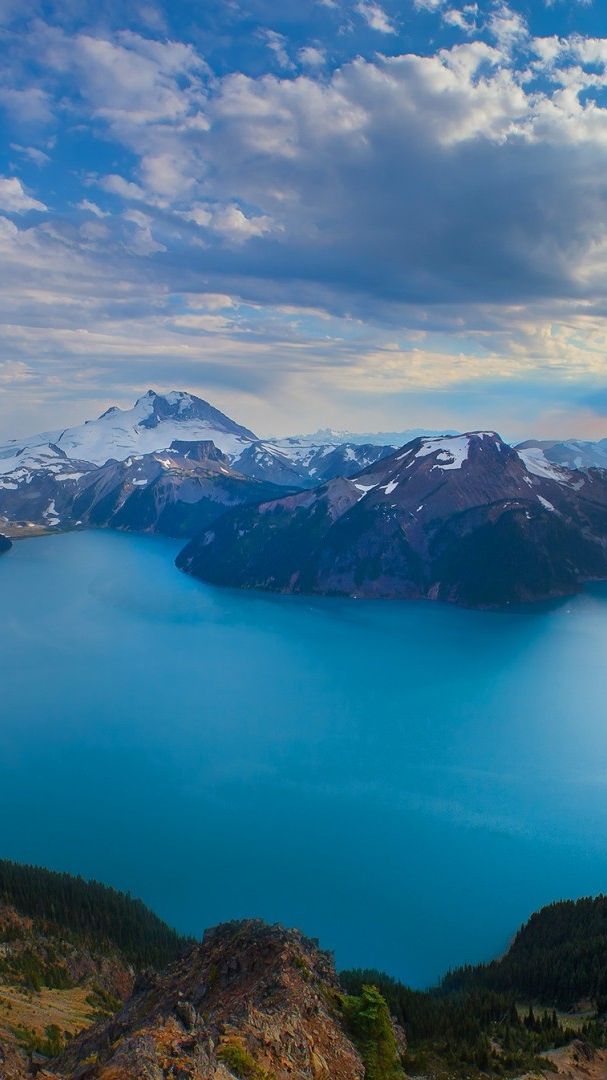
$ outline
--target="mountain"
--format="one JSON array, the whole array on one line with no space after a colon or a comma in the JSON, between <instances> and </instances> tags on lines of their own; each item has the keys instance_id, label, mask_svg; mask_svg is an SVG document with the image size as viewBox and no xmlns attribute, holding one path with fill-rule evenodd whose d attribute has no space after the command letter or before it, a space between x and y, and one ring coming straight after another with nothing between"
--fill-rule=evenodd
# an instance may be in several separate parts
<instances>
[{"instance_id":1,"label":"mountain","mask_svg":"<svg viewBox=\"0 0 607 1080\"><path fill-rule=\"evenodd\" d=\"M95 471L95 466L91 463L68 457L64 450L51 443L31 449L26 447L19 449L10 457L0 460L0 516L10 522L21 522L49 528L58 526L70 520L72 506L78 483L85 475Z\"/></svg>"},{"instance_id":2,"label":"mountain","mask_svg":"<svg viewBox=\"0 0 607 1080\"><path fill-rule=\"evenodd\" d=\"M208 527L229 508L256 503L283 495L286 488L241 474L231 467L228 458L211 442L189 442L175 439L168 450L142 455L132 455L122 461L112 461L84 475L71 492L69 515L64 514L64 523L96 527L112 527L131 531L156 532L171 536L191 536Z\"/></svg>"},{"instance_id":3,"label":"mountain","mask_svg":"<svg viewBox=\"0 0 607 1080\"><path fill-rule=\"evenodd\" d=\"M206 933L201 944L159 976L139 978L132 997L113 1019L74 1040L54 1065L61 1076L78 1077L86 1063L95 1062L94 1076L102 1080L140 1080L171 1076L201 1080L247 1080L358 1080L374 1075L380 1080L397 1080L404 1075L400 1067L397 1037L380 996L368 1003L378 1011L378 1018L368 1021L369 1035L377 1028L377 1047L355 1046L356 1031L350 1031L331 957L300 933L252 920L227 924ZM388 1067L374 1073L366 1072L363 1057L385 1057ZM397 1035L404 1051L404 1037Z\"/></svg>"},{"instance_id":4,"label":"mountain","mask_svg":"<svg viewBox=\"0 0 607 1080\"><path fill-rule=\"evenodd\" d=\"M213 520L220 507L276 497L275 485L291 490L309 487L338 475L350 475L390 452L392 447L301 443L289 439L282 444L264 441L202 399L179 390L163 395L150 390L126 411L113 406L96 419L74 427L10 441L0 447L0 518L23 529L34 526L45 529L72 527L76 523L150 529L177 535L190 535ZM161 459L187 446L188 467L175 460L171 466L171 478L159 483ZM212 470L210 445L223 455L220 468ZM131 481L139 490L132 499ZM228 470L234 470L231 484ZM199 497L202 505L194 509ZM201 467L206 457L208 468ZM215 475L216 493L212 491Z\"/></svg>"},{"instance_id":5,"label":"mountain","mask_svg":"<svg viewBox=\"0 0 607 1080\"><path fill-rule=\"evenodd\" d=\"M267 440L280 447L291 445L296 447L301 446L338 446L346 444L357 446L365 445L384 446L390 446L394 449L418 437L456 434L455 431L446 429L436 430L417 428L394 432L354 432L346 430L338 430L330 428L322 428L313 433L269 438Z\"/></svg>"},{"instance_id":6,"label":"mountain","mask_svg":"<svg viewBox=\"0 0 607 1080\"><path fill-rule=\"evenodd\" d=\"M242 452L237 459L238 469L250 476L293 487L306 488L313 487L324 481L340 476L350 476L393 452L393 447L367 444L298 444L291 439L275 443L257 442Z\"/></svg>"},{"instance_id":7,"label":"mountain","mask_svg":"<svg viewBox=\"0 0 607 1080\"><path fill-rule=\"evenodd\" d=\"M529 440L518 445L517 449L523 450L536 449L541 451L547 460L559 465L572 469L602 468L607 469L607 438L597 441L582 441L578 440L556 441Z\"/></svg>"},{"instance_id":8,"label":"mountain","mask_svg":"<svg viewBox=\"0 0 607 1080\"><path fill-rule=\"evenodd\" d=\"M133 454L143 454L168 448L174 439L193 441L213 441L217 447L225 453L234 456L257 438L253 433L235 422L205 401L190 394L176 391L163 395L150 390L137 400L133 408L124 410L115 406L108 409L97 419L72 428L32 436L23 440L12 440L0 447L0 472L8 471L7 466L23 450L31 451L51 447L70 458L81 460L101 466L110 459L123 460Z\"/></svg>"},{"instance_id":9,"label":"mountain","mask_svg":"<svg viewBox=\"0 0 607 1080\"><path fill-rule=\"evenodd\" d=\"M349 479L337 478L315 489L228 514L185 547L176 560L180 568L212 583L293 592L373 597L441 599L476 606L490 606L556 597L576 591L585 580L607 577L607 474L597 469L582 473L552 465L538 449L516 451L493 432L474 432L463 435L416 439Z\"/></svg>"}]
</instances>

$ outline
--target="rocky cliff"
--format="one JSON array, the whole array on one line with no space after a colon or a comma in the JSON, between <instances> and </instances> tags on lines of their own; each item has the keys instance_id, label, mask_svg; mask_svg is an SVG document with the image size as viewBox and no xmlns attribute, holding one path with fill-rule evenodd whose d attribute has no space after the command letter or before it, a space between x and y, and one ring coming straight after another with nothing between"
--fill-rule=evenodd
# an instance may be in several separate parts
<instances>
[{"instance_id":1,"label":"rocky cliff","mask_svg":"<svg viewBox=\"0 0 607 1080\"><path fill-rule=\"evenodd\" d=\"M208 932L201 943L161 974L141 976L125 1006L110 1020L77 1037L49 1068L52 1076L82 1080L232 1080L365 1080L364 1045L355 1045L331 957L298 932L253 921L226 924ZM396 1080L401 1074L397 1046L404 1050L404 1035L390 1027L388 1053L394 1056L390 1072L377 1073L384 1080Z\"/></svg>"}]
</instances>

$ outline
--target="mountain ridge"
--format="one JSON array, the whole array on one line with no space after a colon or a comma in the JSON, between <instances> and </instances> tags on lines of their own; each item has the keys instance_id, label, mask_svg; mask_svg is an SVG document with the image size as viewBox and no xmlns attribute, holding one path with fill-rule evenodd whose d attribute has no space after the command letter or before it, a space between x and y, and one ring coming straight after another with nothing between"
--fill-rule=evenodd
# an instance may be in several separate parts
<instances>
[{"instance_id":1,"label":"mountain ridge","mask_svg":"<svg viewBox=\"0 0 607 1080\"><path fill-rule=\"evenodd\" d=\"M574 472L548 462L537 452L517 452L493 432L473 432L462 435L417 439L348 479L337 479L315 489L222 518L213 530L193 539L177 558L178 567L213 584L270 589L274 591L410 599L442 599L481 607L548 598L576 591L584 580L607 576L607 474L600 471Z\"/></svg>"}]
</instances>

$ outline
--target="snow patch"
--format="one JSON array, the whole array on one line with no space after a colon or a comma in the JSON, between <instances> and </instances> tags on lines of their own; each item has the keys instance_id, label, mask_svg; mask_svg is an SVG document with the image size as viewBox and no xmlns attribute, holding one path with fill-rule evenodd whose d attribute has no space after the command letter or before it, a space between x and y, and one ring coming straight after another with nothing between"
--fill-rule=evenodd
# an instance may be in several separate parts
<instances>
[{"instance_id":1,"label":"snow patch","mask_svg":"<svg viewBox=\"0 0 607 1080\"><path fill-rule=\"evenodd\" d=\"M422 440L422 444L415 454L415 459L435 454L437 460L433 468L438 468L444 471L449 470L460 469L468 457L470 438L466 435L453 437L435 438L427 438Z\"/></svg>"},{"instance_id":2,"label":"snow patch","mask_svg":"<svg viewBox=\"0 0 607 1080\"><path fill-rule=\"evenodd\" d=\"M548 460L540 448L532 447L516 451L529 473L540 477L554 480L562 484L570 484L570 477L566 470L561 469Z\"/></svg>"},{"instance_id":3,"label":"snow patch","mask_svg":"<svg viewBox=\"0 0 607 1080\"><path fill-rule=\"evenodd\" d=\"M555 513L557 512L555 507L551 502L540 495L537 496L541 504L548 510Z\"/></svg>"}]
</instances>

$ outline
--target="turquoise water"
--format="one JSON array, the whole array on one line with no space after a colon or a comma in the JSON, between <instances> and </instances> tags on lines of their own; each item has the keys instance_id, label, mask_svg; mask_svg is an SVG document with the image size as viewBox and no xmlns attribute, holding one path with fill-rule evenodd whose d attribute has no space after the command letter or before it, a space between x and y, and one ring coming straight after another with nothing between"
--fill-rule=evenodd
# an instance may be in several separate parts
<instances>
[{"instance_id":1,"label":"turquoise water","mask_svg":"<svg viewBox=\"0 0 607 1080\"><path fill-rule=\"evenodd\" d=\"M101 532L22 540L0 562L0 852L6 856L93 876L139 895L179 929L196 934L220 920L254 914L302 928L335 951L338 965L377 965L417 986L431 982L449 966L498 954L522 920L543 902L607 890L607 591L598 589L553 608L518 614L477 613L436 605L270 597L208 588L178 573L171 564L178 544Z\"/></svg>"}]
</instances>

